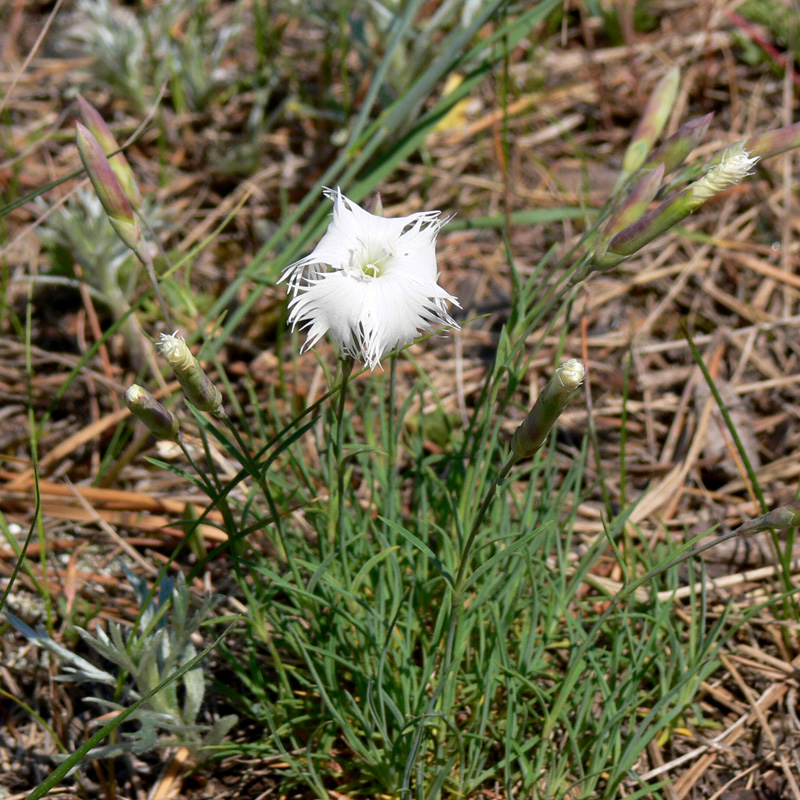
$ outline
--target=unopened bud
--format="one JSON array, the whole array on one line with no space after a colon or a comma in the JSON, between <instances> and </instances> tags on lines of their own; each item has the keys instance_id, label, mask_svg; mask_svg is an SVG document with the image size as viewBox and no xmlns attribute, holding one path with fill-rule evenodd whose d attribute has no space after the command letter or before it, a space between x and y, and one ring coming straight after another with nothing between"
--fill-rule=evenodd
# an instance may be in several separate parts
<instances>
[{"instance_id":1,"label":"unopened bud","mask_svg":"<svg viewBox=\"0 0 800 800\"><path fill-rule=\"evenodd\" d=\"M157 400L149 391L134 383L125 393L124 398L127 406L135 417L146 426L156 438L173 441L177 441L179 429L179 420Z\"/></svg>"},{"instance_id":2,"label":"unopened bud","mask_svg":"<svg viewBox=\"0 0 800 800\"><path fill-rule=\"evenodd\" d=\"M793 124L753 136L743 144L743 149L753 157L757 156L766 159L800 146L800 121Z\"/></svg>"},{"instance_id":3,"label":"unopened bud","mask_svg":"<svg viewBox=\"0 0 800 800\"><path fill-rule=\"evenodd\" d=\"M537 399L532 409L515 433L511 443L511 448L515 456L519 459L531 457L541 447L554 424L566 407L571 398L583 382L585 375L584 365L578 359L571 359L560 366Z\"/></svg>"},{"instance_id":4,"label":"unopened bud","mask_svg":"<svg viewBox=\"0 0 800 800\"><path fill-rule=\"evenodd\" d=\"M772 510L766 514L745 523L735 530L738 535L745 536L769 530L787 530L791 528L800 526L800 501L795 501Z\"/></svg>"},{"instance_id":5,"label":"unopened bud","mask_svg":"<svg viewBox=\"0 0 800 800\"><path fill-rule=\"evenodd\" d=\"M664 165L662 164L646 173L636 184L625 199L620 203L619 207L611 216L607 222L600 238L601 242L608 241L616 234L643 216L658 191L665 172Z\"/></svg>"},{"instance_id":6,"label":"unopened bud","mask_svg":"<svg viewBox=\"0 0 800 800\"><path fill-rule=\"evenodd\" d=\"M376 193L366 206L366 210L370 213L376 216L383 216L383 205L380 191Z\"/></svg>"},{"instance_id":7,"label":"unopened bud","mask_svg":"<svg viewBox=\"0 0 800 800\"><path fill-rule=\"evenodd\" d=\"M135 177L125 156L122 152L118 152L119 146L111 131L98 111L78 93L77 99L83 123L95 138L106 154L115 153L115 155L109 157L109 162L127 198L134 209L141 208L141 197Z\"/></svg>"},{"instance_id":8,"label":"unopened bud","mask_svg":"<svg viewBox=\"0 0 800 800\"><path fill-rule=\"evenodd\" d=\"M626 257L636 252L655 238L689 215L694 208L691 189L685 189L677 195L662 202L657 208L641 217L614 236L608 244L607 252L598 261L597 268L609 268L619 263L619 257Z\"/></svg>"},{"instance_id":9,"label":"unopened bud","mask_svg":"<svg viewBox=\"0 0 800 800\"><path fill-rule=\"evenodd\" d=\"M176 331L173 335L161 334L161 341L158 346L163 356L167 359L183 389L188 400L197 408L202 411L211 413L218 417L224 416L221 392L210 380L186 344L184 339Z\"/></svg>"},{"instance_id":10,"label":"unopened bud","mask_svg":"<svg viewBox=\"0 0 800 800\"><path fill-rule=\"evenodd\" d=\"M662 143L647 159L644 165L645 168L652 168L662 164L666 175L678 168L685 160L695 147L701 143L709 127L714 114L712 112L704 116L685 123L671 136Z\"/></svg>"},{"instance_id":11,"label":"unopened bud","mask_svg":"<svg viewBox=\"0 0 800 800\"><path fill-rule=\"evenodd\" d=\"M678 67L673 67L660 79L649 98L640 122L623 158L622 171L622 179L626 179L640 168L645 162L656 140L660 135L668 120L676 99L680 81L680 73Z\"/></svg>"},{"instance_id":12,"label":"unopened bud","mask_svg":"<svg viewBox=\"0 0 800 800\"><path fill-rule=\"evenodd\" d=\"M632 255L659 235L675 225L710 199L731 186L736 185L747 176L758 159L751 156L740 147L726 152L717 164L708 169L704 176L673 197L664 201L655 209L640 218L614 236L610 241L605 251L596 257L596 269L606 269L616 265L620 256L625 257Z\"/></svg>"},{"instance_id":13,"label":"unopened bud","mask_svg":"<svg viewBox=\"0 0 800 800\"><path fill-rule=\"evenodd\" d=\"M138 249L141 239L141 229L132 207L115 174L101 146L89 130L79 122L76 122L76 140L81 159L112 226L122 241L134 252Z\"/></svg>"}]
</instances>

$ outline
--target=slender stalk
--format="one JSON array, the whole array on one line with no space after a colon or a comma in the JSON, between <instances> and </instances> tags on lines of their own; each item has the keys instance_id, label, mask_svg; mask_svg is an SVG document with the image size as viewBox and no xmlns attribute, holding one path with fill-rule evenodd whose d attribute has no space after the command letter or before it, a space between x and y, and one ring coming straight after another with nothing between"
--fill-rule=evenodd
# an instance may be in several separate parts
<instances>
[{"instance_id":1,"label":"slender stalk","mask_svg":"<svg viewBox=\"0 0 800 800\"><path fill-rule=\"evenodd\" d=\"M174 269L170 259L164 247L148 219L141 209L137 209L136 213L142 224L155 244L168 269L168 274L172 273Z\"/></svg>"},{"instance_id":2,"label":"slender stalk","mask_svg":"<svg viewBox=\"0 0 800 800\"><path fill-rule=\"evenodd\" d=\"M144 247L139 247L134 252L141 262L144 265L149 277L169 330L173 328L173 322L168 307L160 289L152 258Z\"/></svg>"},{"instance_id":3,"label":"slender stalk","mask_svg":"<svg viewBox=\"0 0 800 800\"><path fill-rule=\"evenodd\" d=\"M202 471L188 448L182 435L179 433L176 440L177 443L190 464L197 474L206 484L210 486L207 481L205 476L205 472Z\"/></svg>"},{"instance_id":4,"label":"slender stalk","mask_svg":"<svg viewBox=\"0 0 800 800\"><path fill-rule=\"evenodd\" d=\"M389 411L388 428L386 485L386 495L384 501L384 515L386 519L394 519L394 496L396 480L396 469L398 448L397 443L397 436L398 426L396 402L396 376L397 356L392 356L390 361L389 384Z\"/></svg>"},{"instance_id":5,"label":"slender stalk","mask_svg":"<svg viewBox=\"0 0 800 800\"><path fill-rule=\"evenodd\" d=\"M519 460L515 455L511 454L495 477L479 508L474 522L463 549L455 581L456 592L460 594L461 592L466 570L468 566L472 547L491 503L495 496L497 488L501 486L512 467Z\"/></svg>"},{"instance_id":6,"label":"slender stalk","mask_svg":"<svg viewBox=\"0 0 800 800\"><path fill-rule=\"evenodd\" d=\"M332 459L335 464L335 480L329 480L328 533L328 541L332 547L338 539L342 566L346 576L349 572L346 553L344 525L344 510L342 499L344 492L344 477L345 469L343 455L345 426L344 421L346 394L347 386L355 363L353 357L349 356L341 360L342 366L342 376L340 389L335 412L332 422L336 432L333 443Z\"/></svg>"},{"instance_id":7,"label":"slender stalk","mask_svg":"<svg viewBox=\"0 0 800 800\"><path fill-rule=\"evenodd\" d=\"M233 557L232 561L239 581L243 580L237 552L239 548L238 540L235 536L237 528L236 520L226 497L221 497L221 487L214 471L209 471L215 478L214 483L210 482L192 455L183 438L179 433L176 440L183 453L197 474L217 496L216 503L222 515L227 532Z\"/></svg>"},{"instance_id":8,"label":"slender stalk","mask_svg":"<svg viewBox=\"0 0 800 800\"><path fill-rule=\"evenodd\" d=\"M247 462L245 466L250 474L256 481L268 505L276 529L281 555L290 568L298 586L302 585L301 576L289 549L281 517L265 475L262 474L258 464L252 461L249 447L227 413L220 418L235 438L243 458Z\"/></svg>"}]
</instances>

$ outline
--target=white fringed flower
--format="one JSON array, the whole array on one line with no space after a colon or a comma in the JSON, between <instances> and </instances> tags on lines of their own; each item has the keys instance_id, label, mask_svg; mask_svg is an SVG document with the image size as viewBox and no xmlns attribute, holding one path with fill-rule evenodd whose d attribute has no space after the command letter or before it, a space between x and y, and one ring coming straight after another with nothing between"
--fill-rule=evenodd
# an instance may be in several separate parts
<instances>
[{"instance_id":1,"label":"white fringed flower","mask_svg":"<svg viewBox=\"0 0 800 800\"><path fill-rule=\"evenodd\" d=\"M280 280L287 282L291 295L289 321L293 328L299 324L308 333L303 351L314 345L328 330L346 355L361 358L372 370L387 352L410 342L420 334L440 324L459 327L447 312L447 303L458 305L457 299L438 285L435 245L438 232L445 222L438 211L422 212L398 218L387 218L369 213L337 191L326 189L324 195L334 202L333 219L313 253L285 268Z\"/></svg>"}]
</instances>

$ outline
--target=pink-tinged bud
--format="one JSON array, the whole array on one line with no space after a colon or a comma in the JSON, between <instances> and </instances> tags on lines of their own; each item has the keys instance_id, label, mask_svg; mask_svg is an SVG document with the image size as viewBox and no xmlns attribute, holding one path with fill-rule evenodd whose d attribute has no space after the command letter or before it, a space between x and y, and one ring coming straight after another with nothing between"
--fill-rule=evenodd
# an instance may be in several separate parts
<instances>
[{"instance_id":1,"label":"pink-tinged bud","mask_svg":"<svg viewBox=\"0 0 800 800\"><path fill-rule=\"evenodd\" d=\"M153 395L141 386L134 384L126 392L124 397L126 404L134 416L145 425L156 438L173 441L177 441L179 433L179 421L172 413L153 397Z\"/></svg>"},{"instance_id":2,"label":"pink-tinged bud","mask_svg":"<svg viewBox=\"0 0 800 800\"><path fill-rule=\"evenodd\" d=\"M671 136L662 143L647 159L644 168L652 168L660 164L664 164L665 174L668 174L680 166L692 151L696 147L701 143L710 125L714 114L712 112L704 116L688 122L683 125Z\"/></svg>"},{"instance_id":3,"label":"pink-tinged bud","mask_svg":"<svg viewBox=\"0 0 800 800\"><path fill-rule=\"evenodd\" d=\"M518 459L531 457L541 447L553 426L585 378L585 369L583 363L576 359L571 359L560 366L555 372L553 377L544 388L526 418L516 431L511 443L512 452Z\"/></svg>"},{"instance_id":4,"label":"pink-tinged bud","mask_svg":"<svg viewBox=\"0 0 800 800\"><path fill-rule=\"evenodd\" d=\"M800 146L800 122L753 136L744 143L743 149L752 155L766 159Z\"/></svg>"},{"instance_id":5,"label":"pink-tinged bud","mask_svg":"<svg viewBox=\"0 0 800 800\"><path fill-rule=\"evenodd\" d=\"M643 216L614 236L608 244L607 252L596 259L596 268L603 269L611 268L620 262L620 257L626 257L631 255L690 214L697 206L692 204L692 191L687 188L674 197L664 201L657 208Z\"/></svg>"},{"instance_id":6,"label":"pink-tinged bud","mask_svg":"<svg viewBox=\"0 0 800 800\"><path fill-rule=\"evenodd\" d=\"M366 206L365 210L376 216L383 216L383 205L380 191L376 193Z\"/></svg>"},{"instance_id":7,"label":"pink-tinged bud","mask_svg":"<svg viewBox=\"0 0 800 800\"><path fill-rule=\"evenodd\" d=\"M183 389L188 400L199 410L211 413L221 419L225 415L221 393L208 377L186 344L184 339L176 331L173 335L161 334L161 341L158 346L163 356L167 359Z\"/></svg>"},{"instance_id":8,"label":"pink-tinged bud","mask_svg":"<svg viewBox=\"0 0 800 800\"><path fill-rule=\"evenodd\" d=\"M630 225L644 214L658 191L665 172L664 164L660 164L656 168L649 171L638 181L629 194L611 216L605 226L600 238L601 244L611 239L614 235Z\"/></svg>"},{"instance_id":9,"label":"pink-tinged bud","mask_svg":"<svg viewBox=\"0 0 800 800\"><path fill-rule=\"evenodd\" d=\"M118 144L109 128L98 111L79 94L77 98L83 123L95 138L106 154L117 153L109 158L109 163L133 209L141 208L141 196L132 170L127 160L122 152L115 153L119 148Z\"/></svg>"},{"instance_id":10,"label":"pink-tinged bud","mask_svg":"<svg viewBox=\"0 0 800 800\"><path fill-rule=\"evenodd\" d=\"M141 229L131 206L101 146L89 130L79 122L76 122L76 140L81 159L112 226L121 239L131 250L136 251L141 241Z\"/></svg>"},{"instance_id":11,"label":"pink-tinged bud","mask_svg":"<svg viewBox=\"0 0 800 800\"><path fill-rule=\"evenodd\" d=\"M645 162L655 142L665 127L674 106L680 82L680 73L678 67L673 67L660 79L648 100L640 122L623 158L622 175L624 179L635 173Z\"/></svg>"}]
</instances>

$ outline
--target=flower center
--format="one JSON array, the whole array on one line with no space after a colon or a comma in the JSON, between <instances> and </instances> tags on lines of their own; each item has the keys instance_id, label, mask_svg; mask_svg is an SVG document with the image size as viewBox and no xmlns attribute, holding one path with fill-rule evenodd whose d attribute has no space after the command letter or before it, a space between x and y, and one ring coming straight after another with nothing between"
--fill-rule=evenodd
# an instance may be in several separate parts
<instances>
[{"instance_id":1,"label":"flower center","mask_svg":"<svg viewBox=\"0 0 800 800\"><path fill-rule=\"evenodd\" d=\"M392 253L382 248L374 249L362 246L362 248L351 250L350 260L345 270L350 277L366 281L373 280L381 276L385 270Z\"/></svg>"}]
</instances>

